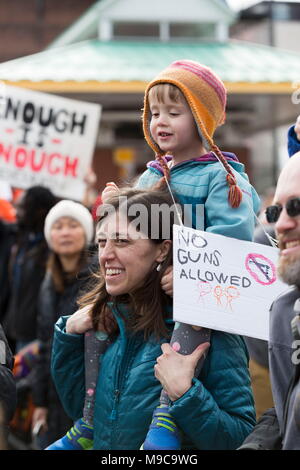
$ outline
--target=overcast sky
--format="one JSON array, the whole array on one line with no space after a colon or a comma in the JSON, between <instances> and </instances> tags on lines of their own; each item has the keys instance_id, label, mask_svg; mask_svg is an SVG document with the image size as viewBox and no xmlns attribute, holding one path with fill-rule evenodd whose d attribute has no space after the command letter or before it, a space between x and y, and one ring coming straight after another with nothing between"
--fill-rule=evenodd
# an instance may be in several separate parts
<instances>
[{"instance_id":1,"label":"overcast sky","mask_svg":"<svg viewBox=\"0 0 300 470\"><path fill-rule=\"evenodd\" d=\"M260 0L227 0L228 5L234 9L235 10L239 10L260 2ZM299 4L299 0L290 0L288 1L298 2ZM273 0L276 1L281 1L279 0Z\"/></svg>"}]
</instances>

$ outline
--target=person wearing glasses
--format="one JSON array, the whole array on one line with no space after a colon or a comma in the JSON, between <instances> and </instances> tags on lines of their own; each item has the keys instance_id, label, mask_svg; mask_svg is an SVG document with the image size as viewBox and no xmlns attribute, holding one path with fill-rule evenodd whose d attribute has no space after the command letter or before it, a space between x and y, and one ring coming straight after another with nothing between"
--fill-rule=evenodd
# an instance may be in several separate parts
<instances>
[{"instance_id":1,"label":"person wearing glasses","mask_svg":"<svg viewBox=\"0 0 300 470\"><path fill-rule=\"evenodd\" d=\"M270 310L269 362L272 391L275 406L264 413L251 433L239 449L246 449L293 450L300 449L300 183L300 151L291 157L283 169L279 177L272 205L266 208L266 217L268 222L274 224L279 246L278 275L289 286L273 303Z\"/></svg>"},{"instance_id":2,"label":"person wearing glasses","mask_svg":"<svg viewBox=\"0 0 300 470\"><path fill-rule=\"evenodd\" d=\"M274 406L269 374L268 342L257 338L248 337L244 337L250 356L249 367L251 378L251 383L254 396L257 420L265 411L265 410ZM272 238L276 237L275 232L274 223L267 223L264 208L271 203L274 197L275 188L271 187L268 191L262 204L260 218L263 225L257 225L254 234L253 242L270 245L270 241L266 234L266 231ZM288 151L290 157L300 150L300 114L293 125L288 129Z\"/></svg>"}]
</instances>

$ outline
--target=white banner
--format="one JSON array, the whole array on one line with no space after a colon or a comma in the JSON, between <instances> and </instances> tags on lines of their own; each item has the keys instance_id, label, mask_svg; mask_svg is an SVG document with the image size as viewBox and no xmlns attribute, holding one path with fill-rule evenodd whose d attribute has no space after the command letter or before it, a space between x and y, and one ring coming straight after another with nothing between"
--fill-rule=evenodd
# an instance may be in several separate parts
<instances>
[{"instance_id":1,"label":"white banner","mask_svg":"<svg viewBox=\"0 0 300 470\"><path fill-rule=\"evenodd\" d=\"M13 186L26 189L34 185L42 185L47 187L60 197L82 200L86 186L83 180L91 164L97 136L101 111L101 105L83 102L16 87L8 86L2 84L0 100L0 179L6 180Z\"/></svg>"},{"instance_id":2,"label":"white banner","mask_svg":"<svg viewBox=\"0 0 300 470\"><path fill-rule=\"evenodd\" d=\"M279 294L287 288L286 284L280 281L277 276L276 266L278 257L278 250L272 247L255 243L244 241L193 229L174 225L174 309L173 316L176 321L242 335L268 340L269 336L269 309L272 303Z\"/></svg>"}]
</instances>

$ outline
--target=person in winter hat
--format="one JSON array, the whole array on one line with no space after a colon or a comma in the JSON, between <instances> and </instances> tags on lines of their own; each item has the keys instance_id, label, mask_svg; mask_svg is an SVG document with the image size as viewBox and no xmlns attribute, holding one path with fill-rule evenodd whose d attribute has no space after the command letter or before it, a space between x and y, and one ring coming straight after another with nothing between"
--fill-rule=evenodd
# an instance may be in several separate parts
<instances>
[{"instance_id":1,"label":"person in winter hat","mask_svg":"<svg viewBox=\"0 0 300 470\"><path fill-rule=\"evenodd\" d=\"M191 212L183 211L190 216L185 222L197 229L202 229L234 238L252 240L255 224L255 215L259 209L259 197L251 185L242 165L234 154L221 151L214 141L214 133L218 126L224 123L227 93L224 85L220 78L208 67L190 60L179 60L174 62L161 72L147 86L144 97L143 126L145 139L155 154L155 160L147 164L147 169L138 180L137 188L167 187L173 193L182 205L187 204L192 208ZM160 405L154 412L151 427L143 445L144 449L180 449L180 432L172 417L167 394L163 391ZM210 331L204 328L197 331L190 325L177 324L171 342L179 353L190 354L202 343L209 341ZM172 267L162 277L162 287L168 295L172 295L173 291ZM113 194L119 192L116 183L110 182L102 193L103 204ZM197 205L204 205L204 220L197 218ZM199 374L203 359L195 373ZM169 426L162 426L164 420Z\"/></svg>"},{"instance_id":2,"label":"person in winter hat","mask_svg":"<svg viewBox=\"0 0 300 470\"><path fill-rule=\"evenodd\" d=\"M85 236L85 246L87 246L92 242L92 238L94 233L94 228L92 215L86 207L79 203L75 202L71 200L62 200L55 205L55 206L51 208L45 220L44 230L44 234L49 247L52 248L51 234L51 230L55 222L60 218L65 217L76 220L81 226L84 232Z\"/></svg>"},{"instance_id":3,"label":"person in winter hat","mask_svg":"<svg viewBox=\"0 0 300 470\"><path fill-rule=\"evenodd\" d=\"M259 198L249 182L243 166L234 154L221 151L214 141L214 135L217 127L223 124L225 119L227 92L221 79L207 66L190 60L179 60L172 63L150 82L145 91L143 115L143 128L146 141L156 154L156 160L147 165L148 169L140 178L138 186L143 187L154 184L163 185L169 183L170 188L182 204L192 203L194 207L198 204L204 204L204 220L197 222L192 214L192 227L240 239L252 240L255 223L255 214L259 208ZM154 412L152 422L143 446L144 449L180 449L180 433L172 416L172 408L166 392L162 391L160 406ZM190 354L202 343L209 340L211 332L204 328L195 330L191 325L179 324L174 331L171 343L176 351L183 354ZM172 280L167 275L166 279L162 279L162 283L169 293L173 293ZM202 366L203 360L198 365L197 376ZM169 429L164 426L165 420L169 421Z\"/></svg>"},{"instance_id":4,"label":"person in winter hat","mask_svg":"<svg viewBox=\"0 0 300 470\"><path fill-rule=\"evenodd\" d=\"M32 389L33 402L35 406L32 421L32 430L41 425L40 431L37 438L37 442L40 448L44 448L67 432L73 424L65 412L60 401L51 378L50 367L51 350L54 325L60 315L72 315L78 307L77 303L78 297L85 292L90 281L90 276L94 268L92 254L90 248L94 233L93 219L91 214L85 206L71 200L62 200L50 209L45 219L44 232L45 238L51 251L48 260L46 274L41 286L38 298L37 338L40 345L40 349L35 367ZM90 430L86 429L86 434Z\"/></svg>"}]
</instances>

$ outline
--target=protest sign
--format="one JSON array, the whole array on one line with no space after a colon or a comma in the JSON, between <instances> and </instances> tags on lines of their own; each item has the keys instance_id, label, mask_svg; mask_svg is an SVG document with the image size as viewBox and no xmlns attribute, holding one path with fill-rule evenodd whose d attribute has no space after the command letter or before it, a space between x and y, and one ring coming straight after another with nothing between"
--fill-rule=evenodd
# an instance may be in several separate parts
<instances>
[{"instance_id":1,"label":"protest sign","mask_svg":"<svg viewBox=\"0 0 300 470\"><path fill-rule=\"evenodd\" d=\"M276 269L278 250L272 247L251 242L244 241L185 227L174 226L174 307L173 316L176 321L242 335L268 340L269 336L269 308L276 297L288 287L278 279Z\"/></svg>"},{"instance_id":2,"label":"protest sign","mask_svg":"<svg viewBox=\"0 0 300 470\"><path fill-rule=\"evenodd\" d=\"M0 178L0 199L4 199L8 201L11 201L13 197L12 191L10 186L7 181L1 180Z\"/></svg>"},{"instance_id":3,"label":"protest sign","mask_svg":"<svg viewBox=\"0 0 300 470\"><path fill-rule=\"evenodd\" d=\"M100 105L82 102L21 88L6 85L1 87L0 106L0 179L6 180L13 186L26 189L34 185L42 185L47 187L60 197L82 200L86 186L84 178L90 166L97 137L101 109Z\"/></svg>"}]
</instances>

